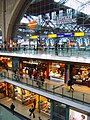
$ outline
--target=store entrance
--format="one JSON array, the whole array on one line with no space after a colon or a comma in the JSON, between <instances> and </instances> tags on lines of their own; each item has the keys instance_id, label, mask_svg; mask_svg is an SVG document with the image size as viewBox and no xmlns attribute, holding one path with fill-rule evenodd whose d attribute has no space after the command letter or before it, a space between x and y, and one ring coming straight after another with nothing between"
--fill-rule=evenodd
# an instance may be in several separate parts
<instances>
[{"instance_id":1,"label":"store entrance","mask_svg":"<svg viewBox=\"0 0 90 120\"><path fill-rule=\"evenodd\" d=\"M6 96L6 83L0 83L0 99Z\"/></svg>"}]
</instances>

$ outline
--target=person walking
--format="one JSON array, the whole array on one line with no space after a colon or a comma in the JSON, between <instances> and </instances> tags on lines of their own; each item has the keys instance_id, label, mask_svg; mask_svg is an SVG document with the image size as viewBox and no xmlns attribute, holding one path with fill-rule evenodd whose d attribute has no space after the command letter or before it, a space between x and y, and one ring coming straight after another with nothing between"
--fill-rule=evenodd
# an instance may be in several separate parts
<instances>
[{"instance_id":1,"label":"person walking","mask_svg":"<svg viewBox=\"0 0 90 120\"><path fill-rule=\"evenodd\" d=\"M29 110L30 113L29 116L33 115L33 118L35 118L35 113L34 115L35 107L32 105L30 109Z\"/></svg>"},{"instance_id":2,"label":"person walking","mask_svg":"<svg viewBox=\"0 0 90 120\"><path fill-rule=\"evenodd\" d=\"M70 90L67 92L74 91L74 88L71 86L74 84L72 80L68 80L67 85L70 86Z\"/></svg>"},{"instance_id":3,"label":"person walking","mask_svg":"<svg viewBox=\"0 0 90 120\"><path fill-rule=\"evenodd\" d=\"M15 105L12 103L10 106L12 113L14 114Z\"/></svg>"}]
</instances>

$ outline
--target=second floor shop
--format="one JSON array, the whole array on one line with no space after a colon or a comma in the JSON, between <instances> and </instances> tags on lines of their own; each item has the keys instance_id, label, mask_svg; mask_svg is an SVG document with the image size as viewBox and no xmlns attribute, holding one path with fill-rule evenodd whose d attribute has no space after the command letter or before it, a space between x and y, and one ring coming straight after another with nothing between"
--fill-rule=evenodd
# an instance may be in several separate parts
<instances>
[{"instance_id":1,"label":"second floor shop","mask_svg":"<svg viewBox=\"0 0 90 120\"><path fill-rule=\"evenodd\" d=\"M17 74L17 76L20 75L22 77L29 77L31 79L35 79L39 80L43 82L46 80L53 81L58 83L59 82L65 83L69 80L72 80L74 84L77 84L90 87L90 64L86 64L85 62L85 64L81 62L82 63L70 62L72 63L65 61L65 59L61 61L57 60L53 60L47 59L49 60L41 59L29 58L23 57L25 58L10 56L1 56L0 59L0 71L4 71L11 72Z\"/></svg>"}]
</instances>

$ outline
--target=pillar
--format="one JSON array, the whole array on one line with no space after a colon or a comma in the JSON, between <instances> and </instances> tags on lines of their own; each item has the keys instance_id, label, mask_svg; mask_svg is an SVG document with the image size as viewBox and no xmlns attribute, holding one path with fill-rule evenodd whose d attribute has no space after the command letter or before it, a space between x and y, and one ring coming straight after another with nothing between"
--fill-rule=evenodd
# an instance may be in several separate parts
<instances>
[{"instance_id":1,"label":"pillar","mask_svg":"<svg viewBox=\"0 0 90 120\"><path fill-rule=\"evenodd\" d=\"M46 78L49 79L49 62L47 62L46 71Z\"/></svg>"},{"instance_id":2,"label":"pillar","mask_svg":"<svg viewBox=\"0 0 90 120\"><path fill-rule=\"evenodd\" d=\"M70 65L70 73L69 71L70 80L73 80L73 65Z\"/></svg>"},{"instance_id":3,"label":"pillar","mask_svg":"<svg viewBox=\"0 0 90 120\"><path fill-rule=\"evenodd\" d=\"M69 120L69 106L67 104L66 109L66 118L65 116L66 120Z\"/></svg>"},{"instance_id":4,"label":"pillar","mask_svg":"<svg viewBox=\"0 0 90 120\"><path fill-rule=\"evenodd\" d=\"M6 11L6 4L5 0L2 0L2 39L4 43L6 40L6 19L5 15ZM2 47L5 47L5 43L4 46Z\"/></svg>"},{"instance_id":5,"label":"pillar","mask_svg":"<svg viewBox=\"0 0 90 120\"><path fill-rule=\"evenodd\" d=\"M65 64L65 74L64 83L66 83L66 81L70 79L70 65L69 64Z\"/></svg>"}]
</instances>

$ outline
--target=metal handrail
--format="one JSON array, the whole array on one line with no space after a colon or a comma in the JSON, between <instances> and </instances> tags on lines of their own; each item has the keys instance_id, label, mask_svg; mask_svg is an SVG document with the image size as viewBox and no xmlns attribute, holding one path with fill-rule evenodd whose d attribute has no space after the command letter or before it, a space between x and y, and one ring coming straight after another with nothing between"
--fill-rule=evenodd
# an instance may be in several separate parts
<instances>
[{"instance_id":1,"label":"metal handrail","mask_svg":"<svg viewBox=\"0 0 90 120\"><path fill-rule=\"evenodd\" d=\"M55 95L57 96L58 95L62 97L70 98L71 100L75 101L76 100L78 102L82 102L80 103L90 105L90 94L88 93L86 93L78 91L75 90L75 91L68 92L66 88L64 88L66 87L61 85L59 88L58 85L53 85L47 82L44 82L42 85L42 81L35 79L30 79L29 77L25 77L21 78L20 74L16 75L17 74L6 72L1 73L3 72L0 73L1 77L5 78L9 78L7 79L12 80L17 82L24 83L27 85L29 85L36 88L40 90L44 90L46 92L50 92ZM57 89L54 89L55 88Z\"/></svg>"}]
</instances>

